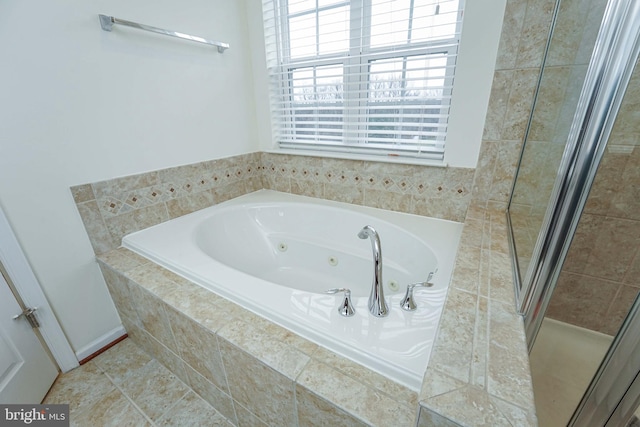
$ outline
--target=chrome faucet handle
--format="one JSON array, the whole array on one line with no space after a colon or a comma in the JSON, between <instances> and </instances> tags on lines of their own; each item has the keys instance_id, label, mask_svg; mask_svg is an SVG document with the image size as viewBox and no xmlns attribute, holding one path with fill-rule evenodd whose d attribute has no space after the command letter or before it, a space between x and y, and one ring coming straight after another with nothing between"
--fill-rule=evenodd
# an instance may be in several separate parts
<instances>
[{"instance_id":1,"label":"chrome faucet handle","mask_svg":"<svg viewBox=\"0 0 640 427\"><path fill-rule=\"evenodd\" d=\"M344 292L344 298L342 302L338 307L338 311L342 316L349 317L355 315L355 309L353 306L351 299L351 293L350 289L346 288L335 288L325 291L325 293L330 294L335 294L340 292Z\"/></svg>"},{"instance_id":2,"label":"chrome faucet handle","mask_svg":"<svg viewBox=\"0 0 640 427\"><path fill-rule=\"evenodd\" d=\"M418 282L407 285L407 289L404 297L400 303L401 308L406 311L414 311L418 308L413 297L413 294L415 287L431 287L435 284L429 281L432 279L434 273L432 271L429 275L426 281L422 282Z\"/></svg>"}]
</instances>

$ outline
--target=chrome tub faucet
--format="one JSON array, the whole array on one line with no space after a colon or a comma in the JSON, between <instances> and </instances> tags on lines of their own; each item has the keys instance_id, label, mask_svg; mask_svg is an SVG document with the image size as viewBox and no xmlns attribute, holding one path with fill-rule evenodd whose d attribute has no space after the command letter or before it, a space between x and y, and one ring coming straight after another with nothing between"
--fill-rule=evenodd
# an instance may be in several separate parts
<instances>
[{"instance_id":1,"label":"chrome tub faucet","mask_svg":"<svg viewBox=\"0 0 640 427\"><path fill-rule=\"evenodd\" d=\"M382 274L382 257L380 239L378 234L374 228L368 225L366 225L358 234L358 238L365 239L370 238L372 246L374 267L374 274L372 287L368 302L368 307L371 314L377 317L383 317L388 315L389 310L384 297Z\"/></svg>"}]
</instances>

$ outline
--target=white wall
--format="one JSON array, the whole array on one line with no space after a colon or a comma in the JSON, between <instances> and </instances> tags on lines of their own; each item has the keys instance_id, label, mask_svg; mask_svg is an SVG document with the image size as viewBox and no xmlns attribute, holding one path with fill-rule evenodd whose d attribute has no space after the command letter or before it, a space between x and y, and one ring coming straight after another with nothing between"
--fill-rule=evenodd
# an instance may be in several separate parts
<instances>
[{"instance_id":1,"label":"white wall","mask_svg":"<svg viewBox=\"0 0 640 427\"><path fill-rule=\"evenodd\" d=\"M124 0L46 0L3 0L0 5L0 203L73 347L77 351L120 324L92 254L92 250L70 193L70 186L172 166L255 151L258 147L255 123L253 89L244 2L233 0L130 1ZM97 17L99 13L228 42L232 47L221 56L214 48L117 26L110 33L102 31Z\"/></svg>"}]
</instances>

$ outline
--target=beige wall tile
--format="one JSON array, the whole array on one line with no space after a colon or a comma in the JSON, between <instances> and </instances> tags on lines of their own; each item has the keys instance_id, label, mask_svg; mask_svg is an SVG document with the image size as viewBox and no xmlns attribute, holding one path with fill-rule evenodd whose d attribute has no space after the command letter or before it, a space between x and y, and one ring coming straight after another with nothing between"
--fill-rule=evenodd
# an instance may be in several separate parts
<instances>
[{"instance_id":1,"label":"beige wall tile","mask_svg":"<svg viewBox=\"0 0 640 427\"><path fill-rule=\"evenodd\" d=\"M475 386L486 389L488 378L489 333L489 300L486 298L478 298L478 310L475 322L475 331L473 340L473 353L470 377L470 383Z\"/></svg>"},{"instance_id":2,"label":"beige wall tile","mask_svg":"<svg viewBox=\"0 0 640 427\"><path fill-rule=\"evenodd\" d=\"M365 189L364 196L362 204L366 206L402 212L408 212L411 210L412 198L411 194L401 194L373 189Z\"/></svg>"},{"instance_id":3,"label":"beige wall tile","mask_svg":"<svg viewBox=\"0 0 640 427\"><path fill-rule=\"evenodd\" d=\"M216 335L208 330L199 325L180 313L170 308L167 312L172 331L177 343L178 353L182 359L191 367L225 393L229 393L229 389L223 364L220 349Z\"/></svg>"},{"instance_id":4,"label":"beige wall tile","mask_svg":"<svg viewBox=\"0 0 640 427\"><path fill-rule=\"evenodd\" d=\"M523 319L513 310L513 302L506 304L501 303L492 299L489 304L489 340L487 391L492 395L522 407L529 407L530 403L534 401L533 388L530 380L526 380L530 374L529 362L526 342L523 332Z\"/></svg>"},{"instance_id":5,"label":"beige wall tile","mask_svg":"<svg viewBox=\"0 0 640 427\"><path fill-rule=\"evenodd\" d=\"M326 199L335 201L362 205L364 201L364 189L355 186L331 185L325 183L325 197Z\"/></svg>"},{"instance_id":6,"label":"beige wall tile","mask_svg":"<svg viewBox=\"0 0 640 427\"><path fill-rule=\"evenodd\" d=\"M216 408L219 412L234 424L238 426L238 423L234 407L233 401L229 395L221 390L193 369L187 365L186 370L190 385L192 389L211 405Z\"/></svg>"},{"instance_id":7,"label":"beige wall tile","mask_svg":"<svg viewBox=\"0 0 640 427\"><path fill-rule=\"evenodd\" d=\"M601 161L593 184L590 190L585 208L585 212L590 214L606 216L614 200L615 194L621 187L622 177L627 163L629 159L629 155L608 152L604 156Z\"/></svg>"},{"instance_id":8,"label":"beige wall tile","mask_svg":"<svg viewBox=\"0 0 640 427\"><path fill-rule=\"evenodd\" d=\"M219 339L220 348L232 398L253 414L270 426L295 426L297 417L295 406L294 382L281 374L263 364L225 339ZM239 421L242 425L241 417L244 418L236 406Z\"/></svg>"},{"instance_id":9,"label":"beige wall tile","mask_svg":"<svg viewBox=\"0 0 640 427\"><path fill-rule=\"evenodd\" d=\"M452 391L466 386L468 383L449 376L439 371L430 364L428 365L422 385L420 393L421 400L426 400Z\"/></svg>"},{"instance_id":10,"label":"beige wall tile","mask_svg":"<svg viewBox=\"0 0 640 427\"><path fill-rule=\"evenodd\" d=\"M469 382L473 345L474 327L477 308L477 296L453 288L449 290L438 332L438 338L434 346L429 364L435 369L463 382Z\"/></svg>"},{"instance_id":11,"label":"beige wall tile","mask_svg":"<svg viewBox=\"0 0 640 427\"><path fill-rule=\"evenodd\" d=\"M120 242L113 237L108 226L102 216L95 200L77 204L77 208L86 230L91 244L95 253L99 255L117 247Z\"/></svg>"},{"instance_id":12,"label":"beige wall tile","mask_svg":"<svg viewBox=\"0 0 640 427\"><path fill-rule=\"evenodd\" d=\"M90 184L82 184L84 185L72 186L70 189L74 200L76 204L77 204L93 200L95 200L95 196L92 188Z\"/></svg>"},{"instance_id":13,"label":"beige wall tile","mask_svg":"<svg viewBox=\"0 0 640 427\"><path fill-rule=\"evenodd\" d=\"M405 406L374 389L370 388L348 376L344 375L328 365L312 360L298 378L297 386L316 391L315 394L324 399L328 399L339 404L342 409L350 412L367 423L384 426L388 425L401 426L413 426L415 422L415 408L409 408Z\"/></svg>"},{"instance_id":14,"label":"beige wall tile","mask_svg":"<svg viewBox=\"0 0 640 427\"><path fill-rule=\"evenodd\" d=\"M491 300L500 301L509 304L514 304L513 275L510 255L494 251L490 251L490 271L489 275L490 285L490 295Z\"/></svg>"},{"instance_id":15,"label":"beige wall tile","mask_svg":"<svg viewBox=\"0 0 640 427\"><path fill-rule=\"evenodd\" d=\"M421 416L428 416L430 411L432 413L431 417L433 420L434 415L440 413L447 413L448 419L444 420L440 417L436 416L434 420L435 425L443 425L447 427L459 425L489 426L496 427L511 427L511 424L489 397L483 390L472 386L467 386L456 390L436 396L429 400L429 406L421 408ZM428 417L427 420L431 421Z\"/></svg>"},{"instance_id":16,"label":"beige wall tile","mask_svg":"<svg viewBox=\"0 0 640 427\"><path fill-rule=\"evenodd\" d=\"M481 249L475 246L463 244L458 251L456 265L451 282L451 285L457 288L468 292L477 294L478 290L481 253Z\"/></svg>"},{"instance_id":17,"label":"beige wall tile","mask_svg":"<svg viewBox=\"0 0 640 427\"><path fill-rule=\"evenodd\" d=\"M419 414L419 419L416 427L460 427L460 424L456 423L433 412L426 408L422 407L421 406Z\"/></svg>"},{"instance_id":18,"label":"beige wall tile","mask_svg":"<svg viewBox=\"0 0 640 427\"><path fill-rule=\"evenodd\" d=\"M355 418L323 399L308 391L306 388L296 385L296 397L298 420L299 425L313 427L331 427L335 426L354 427L365 427L369 425Z\"/></svg>"},{"instance_id":19,"label":"beige wall tile","mask_svg":"<svg viewBox=\"0 0 640 427\"><path fill-rule=\"evenodd\" d=\"M102 262L109 266L112 270L125 273L142 265L150 263L149 260L125 248L119 248L97 256L98 261Z\"/></svg>"},{"instance_id":20,"label":"beige wall tile","mask_svg":"<svg viewBox=\"0 0 640 427\"><path fill-rule=\"evenodd\" d=\"M604 220L602 216L592 215L584 212L581 217L572 241L571 246L563 266L563 271L575 273L584 273L590 255L595 245L597 230L599 230Z\"/></svg>"},{"instance_id":21,"label":"beige wall tile","mask_svg":"<svg viewBox=\"0 0 640 427\"><path fill-rule=\"evenodd\" d=\"M189 385L189 379L186 373L186 363L173 351L169 349L145 331L140 331L141 334L146 335L143 340L145 344L145 350L164 366L166 368L183 382L187 385Z\"/></svg>"},{"instance_id":22,"label":"beige wall tile","mask_svg":"<svg viewBox=\"0 0 640 427\"><path fill-rule=\"evenodd\" d=\"M596 232L595 241L583 271L587 275L613 281L620 282L622 281L640 245L640 221L622 219L607 217L601 223Z\"/></svg>"},{"instance_id":23,"label":"beige wall tile","mask_svg":"<svg viewBox=\"0 0 640 427\"><path fill-rule=\"evenodd\" d=\"M418 398L417 393L402 385L363 366L337 354L323 347L319 347L313 355L313 359L323 363L359 381L392 397L402 404L412 409L416 407L418 403Z\"/></svg>"},{"instance_id":24,"label":"beige wall tile","mask_svg":"<svg viewBox=\"0 0 640 427\"><path fill-rule=\"evenodd\" d=\"M618 332L629 312L640 290L640 288L629 286L621 285L615 297L608 310L605 318L606 322L604 327L599 331L612 336L615 336Z\"/></svg>"},{"instance_id":25,"label":"beige wall tile","mask_svg":"<svg viewBox=\"0 0 640 427\"><path fill-rule=\"evenodd\" d=\"M91 184L95 195L98 200L114 195L123 195L133 190L149 187L160 183L158 172L154 171L154 172L145 173L98 182Z\"/></svg>"},{"instance_id":26,"label":"beige wall tile","mask_svg":"<svg viewBox=\"0 0 640 427\"><path fill-rule=\"evenodd\" d=\"M129 282L131 299L143 327L147 331L160 342L173 351L177 353L177 346L169 325L169 321L165 312L164 303L152 294L132 282Z\"/></svg>"},{"instance_id":27,"label":"beige wall tile","mask_svg":"<svg viewBox=\"0 0 640 427\"><path fill-rule=\"evenodd\" d=\"M324 198L324 184L321 182L317 182L306 180L292 180L291 183L291 193L304 196L320 198Z\"/></svg>"},{"instance_id":28,"label":"beige wall tile","mask_svg":"<svg viewBox=\"0 0 640 427\"><path fill-rule=\"evenodd\" d=\"M126 213L107 218L104 220L113 240L119 245L123 236L142 229L147 228L165 221L169 219L165 204L160 204L130 211Z\"/></svg>"},{"instance_id":29,"label":"beige wall tile","mask_svg":"<svg viewBox=\"0 0 640 427\"><path fill-rule=\"evenodd\" d=\"M516 67L539 67L542 63L543 56L549 32L550 25L555 3L553 0L529 0L527 4L526 14L522 30L519 36L520 41L516 63Z\"/></svg>"},{"instance_id":30,"label":"beige wall tile","mask_svg":"<svg viewBox=\"0 0 640 427\"><path fill-rule=\"evenodd\" d=\"M491 189L491 184L493 180L493 176L496 166L499 142L487 140L483 140L473 183L472 202L473 203L481 207L485 207L488 200Z\"/></svg>"},{"instance_id":31,"label":"beige wall tile","mask_svg":"<svg viewBox=\"0 0 640 427\"><path fill-rule=\"evenodd\" d=\"M620 182L613 188L615 195L609 211L608 215L620 218L624 218L637 221L640 221L640 149L636 148L630 156L622 174Z\"/></svg>"},{"instance_id":32,"label":"beige wall tile","mask_svg":"<svg viewBox=\"0 0 640 427\"><path fill-rule=\"evenodd\" d=\"M100 264L100 267L106 284L120 317L126 317L130 319L138 321L138 315L132 298L129 290L128 279L122 275L114 271L110 268Z\"/></svg>"},{"instance_id":33,"label":"beige wall tile","mask_svg":"<svg viewBox=\"0 0 640 427\"><path fill-rule=\"evenodd\" d=\"M243 349L251 355L278 372L292 380L296 378L311 358L295 348L284 343L273 339L269 334L260 329L255 327L249 322L242 320L235 319L219 330L218 334L223 339L234 345Z\"/></svg>"},{"instance_id":34,"label":"beige wall tile","mask_svg":"<svg viewBox=\"0 0 640 427\"><path fill-rule=\"evenodd\" d=\"M496 66L496 70L512 69L516 67L517 58L520 41L520 37L524 25L527 8L527 0L507 1L503 21L502 32L499 45Z\"/></svg>"},{"instance_id":35,"label":"beige wall tile","mask_svg":"<svg viewBox=\"0 0 640 427\"><path fill-rule=\"evenodd\" d=\"M592 277L566 272L561 272L554 294L546 313L547 317L596 331L604 331L607 323L606 314L615 297L620 284Z\"/></svg>"},{"instance_id":36,"label":"beige wall tile","mask_svg":"<svg viewBox=\"0 0 640 427\"><path fill-rule=\"evenodd\" d=\"M502 139L502 130L508 110L509 96L514 75L514 71L510 69L508 70L497 69L494 75L492 84L488 109L483 132L483 140L496 141Z\"/></svg>"},{"instance_id":37,"label":"beige wall tile","mask_svg":"<svg viewBox=\"0 0 640 427\"><path fill-rule=\"evenodd\" d=\"M588 0L571 0L563 1L560 5L557 21L547 58L547 64L554 65L572 64L576 63L578 52L589 29L585 25L591 6L592 1Z\"/></svg>"},{"instance_id":38,"label":"beige wall tile","mask_svg":"<svg viewBox=\"0 0 640 427\"><path fill-rule=\"evenodd\" d=\"M557 126L557 122L560 117L560 113L567 98L567 91L571 77L572 66L546 66L538 88L538 94L530 128L528 138L529 141L553 141Z\"/></svg>"},{"instance_id":39,"label":"beige wall tile","mask_svg":"<svg viewBox=\"0 0 640 427\"><path fill-rule=\"evenodd\" d=\"M166 204L168 212L170 218L176 218L213 205L215 200L212 191L206 190L204 191L200 191L183 197L170 200Z\"/></svg>"},{"instance_id":40,"label":"beige wall tile","mask_svg":"<svg viewBox=\"0 0 640 427\"><path fill-rule=\"evenodd\" d=\"M501 202L507 202L512 189L513 181L522 146L520 141L504 141L499 144L496 159L496 166L492 178L491 185L488 196L490 200Z\"/></svg>"},{"instance_id":41,"label":"beige wall tile","mask_svg":"<svg viewBox=\"0 0 640 427\"><path fill-rule=\"evenodd\" d=\"M538 422L535 411L531 410L527 411L522 408L495 397L491 397L490 399L493 405L495 405L510 423L514 426L537 426Z\"/></svg>"},{"instance_id":42,"label":"beige wall tile","mask_svg":"<svg viewBox=\"0 0 640 427\"><path fill-rule=\"evenodd\" d=\"M255 415L241 405L239 403L235 402L236 411L238 420L238 427L267 427L267 424L261 420Z\"/></svg>"},{"instance_id":43,"label":"beige wall tile","mask_svg":"<svg viewBox=\"0 0 640 427\"><path fill-rule=\"evenodd\" d=\"M212 332L216 332L234 318L236 314L226 309L225 304L226 300L210 291L195 285L180 288L165 295L164 299L167 304L190 318Z\"/></svg>"},{"instance_id":44,"label":"beige wall tile","mask_svg":"<svg viewBox=\"0 0 640 427\"><path fill-rule=\"evenodd\" d=\"M148 291L163 299L167 294L172 292L177 289L191 284L183 278L165 269L154 263L148 263L130 270L125 276Z\"/></svg>"},{"instance_id":45,"label":"beige wall tile","mask_svg":"<svg viewBox=\"0 0 640 427\"><path fill-rule=\"evenodd\" d=\"M636 287L640 287L640 249L628 268L626 277L622 280L624 284Z\"/></svg>"}]
</instances>

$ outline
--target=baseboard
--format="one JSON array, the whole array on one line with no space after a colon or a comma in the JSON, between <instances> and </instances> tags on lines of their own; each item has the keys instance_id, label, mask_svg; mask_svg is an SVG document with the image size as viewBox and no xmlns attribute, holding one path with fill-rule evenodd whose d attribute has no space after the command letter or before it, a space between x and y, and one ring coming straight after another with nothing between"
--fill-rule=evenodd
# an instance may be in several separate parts
<instances>
[{"instance_id":1,"label":"baseboard","mask_svg":"<svg viewBox=\"0 0 640 427\"><path fill-rule=\"evenodd\" d=\"M80 362L80 364L84 363L96 355L113 345L113 343L122 340L126 336L126 332L123 326L121 325L103 335L79 350L75 353L77 358Z\"/></svg>"}]
</instances>

